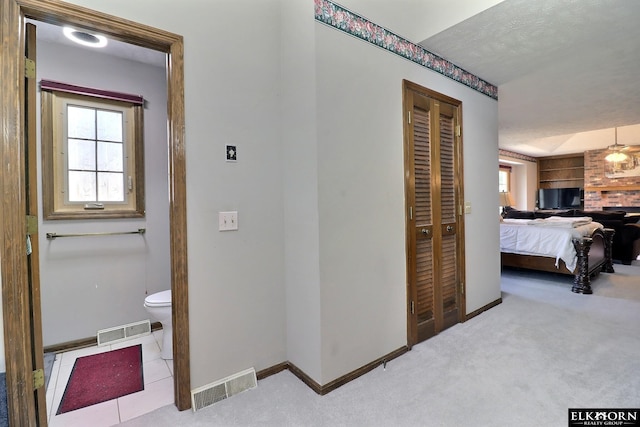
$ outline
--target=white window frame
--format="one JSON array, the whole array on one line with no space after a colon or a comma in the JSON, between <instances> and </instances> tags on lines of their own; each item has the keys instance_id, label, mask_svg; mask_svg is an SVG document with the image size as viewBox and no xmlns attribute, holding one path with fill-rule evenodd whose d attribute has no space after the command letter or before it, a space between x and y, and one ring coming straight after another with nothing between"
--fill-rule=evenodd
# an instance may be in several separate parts
<instances>
[{"instance_id":1,"label":"white window frame","mask_svg":"<svg viewBox=\"0 0 640 427\"><path fill-rule=\"evenodd\" d=\"M45 220L58 219L138 218L145 216L144 204L143 115L143 106L119 100L106 99L89 95L82 95L53 90L42 90L42 112L43 208ZM120 111L124 114L123 132L124 136L123 148L124 160L124 185L125 201L70 202L67 191L68 175L66 147L67 143L66 111L68 105L82 106L96 109Z\"/></svg>"},{"instance_id":2,"label":"white window frame","mask_svg":"<svg viewBox=\"0 0 640 427\"><path fill-rule=\"evenodd\" d=\"M510 192L511 180L511 169L512 168L501 165L499 167L499 186L498 191L501 192ZM504 187L503 185L502 187L500 176L504 174L506 183Z\"/></svg>"}]
</instances>

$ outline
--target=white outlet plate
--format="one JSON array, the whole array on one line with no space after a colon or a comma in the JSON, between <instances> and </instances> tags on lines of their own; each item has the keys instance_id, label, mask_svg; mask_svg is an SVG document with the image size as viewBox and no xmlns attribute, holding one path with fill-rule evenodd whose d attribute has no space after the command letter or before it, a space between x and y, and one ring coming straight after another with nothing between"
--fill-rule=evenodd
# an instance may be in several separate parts
<instances>
[{"instance_id":1,"label":"white outlet plate","mask_svg":"<svg viewBox=\"0 0 640 427\"><path fill-rule=\"evenodd\" d=\"M219 231L229 231L238 230L238 211L230 211L228 212L219 212Z\"/></svg>"}]
</instances>

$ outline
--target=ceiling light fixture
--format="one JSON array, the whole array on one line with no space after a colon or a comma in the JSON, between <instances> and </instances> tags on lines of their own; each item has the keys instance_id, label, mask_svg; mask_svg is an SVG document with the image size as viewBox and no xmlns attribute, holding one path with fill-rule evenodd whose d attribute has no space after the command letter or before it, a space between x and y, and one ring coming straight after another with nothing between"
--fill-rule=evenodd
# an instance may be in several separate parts
<instances>
[{"instance_id":1,"label":"ceiling light fixture","mask_svg":"<svg viewBox=\"0 0 640 427\"><path fill-rule=\"evenodd\" d=\"M615 140L614 145L610 145L607 149L611 152L604 158L608 162L621 162L626 160L630 157L625 153L621 151L626 150L627 146L625 145L621 145L617 143L617 126L615 129Z\"/></svg>"},{"instance_id":2,"label":"ceiling light fixture","mask_svg":"<svg viewBox=\"0 0 640 427\"><path fill-rule=\"evenodd\" d=\"M103 36L89 33L88 32L76 30L70 27L64 27L63 32L66 37L75 42L84 46L98 48L103 47L107 45L107 38Z\"/></svg>"}]
</instances>

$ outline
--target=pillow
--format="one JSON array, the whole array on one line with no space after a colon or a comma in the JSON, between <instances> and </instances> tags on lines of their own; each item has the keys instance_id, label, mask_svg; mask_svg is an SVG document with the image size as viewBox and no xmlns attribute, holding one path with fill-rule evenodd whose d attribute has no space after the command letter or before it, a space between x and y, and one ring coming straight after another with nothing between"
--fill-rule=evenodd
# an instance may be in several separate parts
<instances>
[{"instance_id":1,"label":"pillow","mask_svg":"<svg viewBox=\"0 0 640 427\"><path fill-rule=\"evenodd\" d=\"M534 212L530 211L524 211L513 209L507 212L505 218L512 219L535 219L535 217Z\"/></svg>"}]
</instances>

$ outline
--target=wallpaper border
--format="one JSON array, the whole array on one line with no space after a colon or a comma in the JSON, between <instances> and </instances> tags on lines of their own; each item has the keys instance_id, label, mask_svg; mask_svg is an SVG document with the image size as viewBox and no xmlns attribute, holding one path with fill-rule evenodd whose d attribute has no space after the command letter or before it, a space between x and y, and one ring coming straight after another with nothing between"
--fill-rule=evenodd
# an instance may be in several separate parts
<instances>
[{"instance_id":1,"label":"wallpaper border","mask_svg":"<svg viewBox=\"0 0 640 427\"><path fill-rule=\"evenodd\" d=\"M498 99L498 88L482 79L439 56L428 51L422 47L384 28L329 0L315 0L315 17L317 21L377 46L454 80L496 100Z\"/></svg>"}]
</instances>

